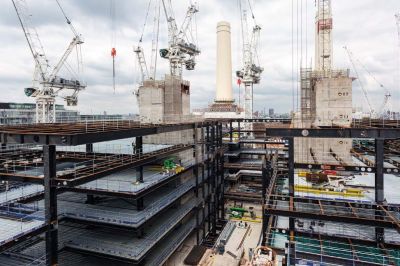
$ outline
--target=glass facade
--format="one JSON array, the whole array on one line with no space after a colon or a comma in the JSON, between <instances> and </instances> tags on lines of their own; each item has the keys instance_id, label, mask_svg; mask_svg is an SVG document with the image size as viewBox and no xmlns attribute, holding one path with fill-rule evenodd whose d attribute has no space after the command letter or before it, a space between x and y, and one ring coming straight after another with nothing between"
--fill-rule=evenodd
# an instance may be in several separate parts
<instances>
[{"instance_id":1,"label":"glass facade","mask_svg":"<svg viewBox=\"0 0 400 266\"><path fill-rule=\"evenodd\" d=\"M0 125L24 124L28 124L35 123L36 120L35 116L36 112L36 105L31 103L0 103ZM79 120L79 112L71 110L66 110L63 105L56 105L56 122L73 122Z\"/></svg>"}]
</instances>

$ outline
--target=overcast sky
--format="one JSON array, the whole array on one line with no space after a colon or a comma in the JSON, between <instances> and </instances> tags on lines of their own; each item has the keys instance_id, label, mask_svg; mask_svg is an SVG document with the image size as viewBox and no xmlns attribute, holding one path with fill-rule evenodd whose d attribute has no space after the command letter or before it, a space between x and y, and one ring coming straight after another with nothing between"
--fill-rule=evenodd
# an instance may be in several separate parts
<instances>
[{"instance_id":1,"label":"overcast sky","mask_svg":"<svg viewBox=\"0 0 400 266\"><path fill-rule=\"evenodd\" d=\"M114 34L110 12L110 0L59 0L77 30L84 38L83 50L84 62L84 79L87 83L87 89L79 95L79 110L83 113L136 113L138 109L135 97L132 93L137 86L139 79L138 65L132 47L137 45L144 23L148 0L114 0L116 17ZM400 0L332 0L334 21L333 43L334 49L334 67L339 68L352 68L342 47L346 45L382 85L391 90L393 110L399 111L400 90L398 84L398 63L397 32L394 14L400 11ZM260 85L254 87L255 110L273 108L278 112L289 112L292 108L292 0L252 0L255 18L262 27L259 51L260 64L265 68ZM233 72L240 67L241 58L240 41L240 19L237 0L197 0L200 11L197 15L198 42L202 52L198 58L195 71L184 71L184 78L191 82L191 104L193 108L205 107L212 102L215 96L216 40L216 23L224 19L232 24L232 46ZM24 95L23 88L30 86L34 68L34 63L13 7L11 0L1 0L0 19L0 89L2 93L1 101L34 102ZM26 0L30 8L30 12L50 62L54 65L61 56L72 38L72 34L54 0ZM297 59L307 62L313 61L314 51L314 21L315 11L314 0L294 0L294 36L295 72ZM384 91L362 67L358 66L360 78L369 95L373 108L378 109L384 98ZM183 16L188 5L189 0L172 0L178 25L182 22ZM151 51L152 17L150 13L144 37L144 49L149 61ZM117 52L116 63L116 92L112 87L112 59L110 55L113 34L115 35ZM359 83L355 80L354 85L353 106L361 106L366 104ZM159 49L166 46L167 30L164 16L161 16ZM157 78L169 71L167 60L158 59ZM238 98L238 90L233 73L234 94ZM70 65L74 67L74 60L69 60ZM299 53L297 58L297 37ZM253 21L249 17L249 25ZM64 102L59 98L58 103ZM299 24L297 33L297 19ZM75 58L73 53L70 59Z\"/></svg>"}]
</instances>

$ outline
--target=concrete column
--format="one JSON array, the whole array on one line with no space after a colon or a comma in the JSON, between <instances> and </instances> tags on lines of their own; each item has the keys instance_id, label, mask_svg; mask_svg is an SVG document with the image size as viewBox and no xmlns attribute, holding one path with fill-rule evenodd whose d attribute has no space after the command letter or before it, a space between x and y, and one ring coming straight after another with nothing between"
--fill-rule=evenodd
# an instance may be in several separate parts
<instances>
[{"instance_id":1,"label":"concrete column","mask_svg":"<svg viewBox=\"0 0 400 266\"><path fill-rule=\"evenodd\" d=\"M216 91L216 95L215 102L229 103L234 101L233 97L232 84L232 70L231 47L231 42L230 23L223 21L217 24L217 64Z\"/></svg>"}]
</instances>

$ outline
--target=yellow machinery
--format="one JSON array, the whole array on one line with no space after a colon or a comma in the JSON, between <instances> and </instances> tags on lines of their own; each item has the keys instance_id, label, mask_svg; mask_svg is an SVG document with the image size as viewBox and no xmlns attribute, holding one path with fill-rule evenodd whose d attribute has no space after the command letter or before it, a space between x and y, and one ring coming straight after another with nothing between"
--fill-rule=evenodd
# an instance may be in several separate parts
<instances>
[{"instance_id":1,"label":"yellow machinery","mask_svg":"<svg viewBox=\"0 0 400 266\"><path fill-rule=\"evenodd\" d=\"M295 185L295 191L298 192L305 192L317 194L336 195L338 195L350 197L364 197L364 191L360 189L350 188L338 188L330 186L328 187L323 187L304 185Z\"/></svg>"}]
</instances>

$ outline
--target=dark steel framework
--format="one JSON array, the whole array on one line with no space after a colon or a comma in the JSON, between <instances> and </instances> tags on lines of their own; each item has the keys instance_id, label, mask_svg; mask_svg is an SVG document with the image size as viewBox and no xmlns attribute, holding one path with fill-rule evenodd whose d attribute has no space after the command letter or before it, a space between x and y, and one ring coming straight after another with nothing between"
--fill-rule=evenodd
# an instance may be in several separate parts
<instances>
[{"instance_id":1,"label":"dark steel framework","mask_svg":"<svg viewBox=\"0 0 400 266\"><path fill-rule=\"evenodd\" d=\"M101 122L62 124L0 127L0 142L4 151L7 144L30 144L43 145L42 151L31 151L25 154L27 160L39 157L43 157L43 177L20 174L16 171L11 173L4 171L0 173L0 179L42 184L44 185L45 225L34 232L21 236L12 243L8 243L0 248L4 250L26 238L45 232L46 260L46 265L58 265L58 235L57 194L68 190L86 194L88 202L93 201L95 194L120 197L127 197L136 200L138 211L144 208L143 197L158 187L168 182L173 181L176 177L169 178L157 185L139 193L127 195L123 193L92 190L76 187L79 185L125 169L136 169L138 173L138 181L143 183L143 166L174 153L193 148L194 165L184 171L193 171L196 182L194 194L204 202L195 208L197 243L201 243L209 233L216 234L217 224L224 216L223 164L222 133L223 125L218 122L210 121L199 123L189 123L158 125L145 125L128 121L121 121L117 122ZM193 129L193 145L178 145L155 152L143 153L143 136L189 129ZM64 152L56 152L56 145L81 145L86 144L86 153L75 153L75 160L93 158L93 165L83 167L79 172L72 175L57 176L56 169L57 161L66 160L69 155ZM127 156L121 155L117 160L111 161L106 159L111 155L105 154L93 153L93 143L125 138L136 137L135 156ZM10 154L0 152L0 161L9 159ZM21 153L10 156L20 157ZM91 171L85 169L92 167Z\"/></svg>"},{"instance_id":2,"label":"dark steel framework","mask_svg":"<svg viewBox=\"0 0 400 266\"><path fill-rule=\"evenodd\" d=\"M288 149L287 170L288 194L278 194L276 190L277 173L279 166L275 160L264 161L262 165L257 165L246 163L225 163L225 169L239 169L262 170L263 200L264 215L263 220L263 245L269 243L270 232L274 229L272 225L276 218L280 216L289 218L289 231L285 230L289 241L286 247L288 256L286 258L290 266L296 264L296 244L295 237L305 235L296 229L295 220L299 218L371 226L375 228L375 241L365 241L357 239L352 239L354 242L373 245L372 246L400 248L400 244L385 243L385 228L395 229L400 235L400 205L386 203L384 196L384 173L393 173L394 168L384 168L385 142L400 139L400 127L390 123L387 127L373 123L374 127L355 121L352 128L321 128L315 129L303 128L268 128L263 132L259 131L245 131L240 128L240 120L230 120L229 125L230 143L233 143L233 133L250 132L261 134L266 138L259 140L251 140L247 143L269 143L269 138L277 138L286 139L286 145ZM375 201L369 204L345 201L314 199L310 198L296 197L294 191L295 168L307 169L367 172L375 174ZM366 139L374 141L375 165L366 167L343 165L301 164L294 161L294 137L301 138L343 138ZM332 237L326 235L305 233L309 236L319 239ZM247 142L239 137L238 144ZM341 239L336 239L347 242L351 238ZM238 123L238 128L233 128L234 122Z\"/></svg>"}]
</instances>

